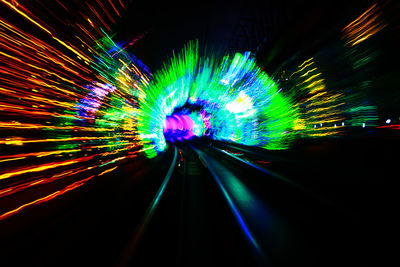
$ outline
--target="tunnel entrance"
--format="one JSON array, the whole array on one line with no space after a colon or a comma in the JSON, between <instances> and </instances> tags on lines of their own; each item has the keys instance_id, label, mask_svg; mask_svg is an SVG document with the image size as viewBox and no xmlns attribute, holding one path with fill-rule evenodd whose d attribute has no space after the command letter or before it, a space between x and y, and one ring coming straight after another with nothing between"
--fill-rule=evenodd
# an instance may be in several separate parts
<instances>
[{"instance_id":1,"label":"tunnel entrance","mask_svg":"<svg viewBox=\"0 0 400 267\"><path fill-rule=\"evenodd\" d=\"M167 116L165 121L164 128L164 136L167 141L173 142L177 141L188 140L196 136L198 137L202 136L207 133L207 131L209 128L209 117L211 116L206 113L201 105L195 105L187 103L187 104L174 110L173 114Z\"/></svg>"},{"instance_id":2,"label":"tunnel entrance","mask_svg":"<svg viewBox=\"0 0 400 267\"><path fill-rule=\"evenodd\" d=\"M193 132L194 123L190 116L186 114L174 114L172 115L167 117L166 120L164 129L164 133L165 139L171 142L175 142L176 140L180 141L189 139L195 136Z\"/></svg>"}]
</instances>

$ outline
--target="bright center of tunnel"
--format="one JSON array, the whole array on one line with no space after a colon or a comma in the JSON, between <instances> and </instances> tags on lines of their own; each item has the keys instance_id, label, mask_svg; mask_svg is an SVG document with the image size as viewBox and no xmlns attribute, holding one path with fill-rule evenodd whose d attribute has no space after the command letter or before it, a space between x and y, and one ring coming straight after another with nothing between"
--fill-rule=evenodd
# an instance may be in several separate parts
<instances>
[{"instance_id":1,"label":"bright center of tunnel","mask_svg":"<svg viewBox=\"0 0 400 267\"><path fill-rule=\"evenodd\" d=\"M190 139L196 136L199 137L204 135L209 127L208 121L209 117L205 115L205 111L191 111L193 112L181 113L174 113L166 118L163 131L165 139L171 142L186 140Z\"/></svg>"},{"instance_id":2,"label":"bright center of tunnel","mask_svg":"<svg viewBox=\"0 0 400 267\"><path fill-rule=\"evenodd\" d=\"M174 114L172 115L167 117L165 122L164 133L166 140L173 142L177 140L189 139L195 136L193 132L194 124L193 120L191 119L189 115L185 114Z\"/></svg>"}]
</instances>

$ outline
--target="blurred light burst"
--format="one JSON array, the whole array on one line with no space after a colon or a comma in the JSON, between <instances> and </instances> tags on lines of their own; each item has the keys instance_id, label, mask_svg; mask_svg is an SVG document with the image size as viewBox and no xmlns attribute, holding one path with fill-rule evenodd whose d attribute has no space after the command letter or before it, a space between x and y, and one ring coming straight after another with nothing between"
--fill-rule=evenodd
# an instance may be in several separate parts
<instances>
[{"instance_id":1,"label":"blurred light burst","mask_svg":"<svg viewBox=\"0 0 400 267\"><path fill-rule=\"evenodd\" d=\"M118 164L141 155L152 158L167 148L167 141L190 139L196 136L273 150L288 149L299 140L337 137L351 134L353 130L399 129L400 115L391 109L386 113L385 105L397 106L398 94L390 98L375 93L398 83L398 69L385 64L393 57L384 50L392 43L397 45L400 38L389 34L399 28L399 16L391 1L371 5L343 25L334 42L308 53L299 53L283 62L271 76L267 74L251 52L219 54L200 49L197 41L189 41L182 50L175 54L153 75L147 66L126 49L140 37L124 42L116 43L113 28L126 12L126 1L118 0L56 1L15 1L1 0L0 7L12 13L8 18L0 17L0 198L5 201L11 197L18 200L18 193L27 190L34 192L28 199L9 202L16 207L10 210L0 210L0 219L4 219L28 207L48 201L79 187L96 177L112 172L118 168ZM52 183L51 191L36 190L39 186Z\"/></svg>"},{"instance_id":2,"label":"blurred light burst","mask_svg":"<svg viewBox=\"0 0 400 267\"><path fill-rule=\"evenodd\" d=\"M108 34L116 20L125 10L123 1L36 1L28 8L16 1L2 1L2 8L15 12L28 23L25 31L3 18L0 19L1 102L0 143L2 147L0 158L0 180L1 184L0 197L9 197L23 190L33 190L41 185L48 184L62 180L64 183L54 184L53 191L35 193L24 203L15 202L15 209L2 211L1 220L28 207L47 201L83 185L93 178L115 170L119 162L137 156L141 149L141 144L137 138L136 117L138 106L137 97L149 81L151 75L147 67L132 55L127 53L121 45L116 44ZM51 10L57 10L58 17ZM53 28L48 25L58 26Z\"/></svg>"},{"instance_id":3,"label":"blurred light burst","mask_svg":"<svg viewBox=\"0 0 400 267\"><path fill-rule=\"evenodd\" d=\"M191 111L188 107L188 113L208 114L207 125L208 136L212 139L229 141L242 144L263 147L269 149L286 149L294 137L294 123L298 116L297 111L290 98L286 97L272 79L258 67L248 51L243 54L237 53L233 56L227 55L220 58L216 56L200 56L197 42L189 42L181 52L171 58L170 62L166 63L161 71L155 73L152 81L146 89L146 93L139 97L140 109L138 119L138 127L147 155L151 157L156 155L156 153L165 149L167 145L164 135L164 125L167 117L175 113L177 109L187 106L198 107L198 111ZM193 127L205 129L206 122L200 120L199 125ZM202 135L201 131L196 135Z\"/></svg>"}]
</instances>

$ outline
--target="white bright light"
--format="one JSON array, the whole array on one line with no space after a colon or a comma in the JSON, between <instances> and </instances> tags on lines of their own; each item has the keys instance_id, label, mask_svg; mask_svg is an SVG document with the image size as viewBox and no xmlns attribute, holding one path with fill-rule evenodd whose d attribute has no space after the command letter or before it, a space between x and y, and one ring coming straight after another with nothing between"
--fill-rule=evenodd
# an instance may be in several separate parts
<instances>
[{"instance_id":1,"label":"white bright light","mask_svg":"<svg viewBox=\"0 0 400 267\"><path fill-rule=\"evenodd\" d=\"M252 110L253 106L252 101L252 99L243 92L241 91L238 95L238 97L234 101L227 103L225 107L229 112L234 113L242 113L247 111Z\"/></svg>"},{"instance_id":2,"label":"white bright light","mask_svg":"<svg viewBox=\"0 0 400 267\"><path fill-rule=\"evenodd\" d=\"M140 134L140 138L143 139L147 139L156 138L157 136L157 134L155 133L151 133L153 134Z\"/></svg>"},{"instance_id":3,"label":"white bright light","mask_svg":"<svg viewBox=\"0 0 400 267\"><path fill-rule=\"evenodd\" d=\"M391 123L391 119L390 118L386 120L387 125L388 124Z\"/></svg>"},{"instance_id":4,"label":"white bright light","mask_svg":"<svg viewBox=\"0 0 400 267\"><path fill-rule=\"evenodd\" d=\"M366 125L365 124L364 122L362 125L362 126L364 129Z\"/></svg>"}]
</instances>

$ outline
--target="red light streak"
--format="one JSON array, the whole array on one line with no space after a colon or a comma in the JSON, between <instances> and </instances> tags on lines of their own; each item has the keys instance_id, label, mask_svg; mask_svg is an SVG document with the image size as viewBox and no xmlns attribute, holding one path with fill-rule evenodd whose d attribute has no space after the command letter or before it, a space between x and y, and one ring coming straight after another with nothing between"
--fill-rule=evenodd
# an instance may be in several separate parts
<instances>
[{"instance_id":1,"label":"red light streak","mask_svg":"<svg viewBox=\"0 0 400 267\"><path fill-rule=\"evenodd\" d=\"M394 125L380 126L376 128L391 129L396 130L400 130L400 125L398 125L392 124Z\"/></svg>"}]
</instances>

